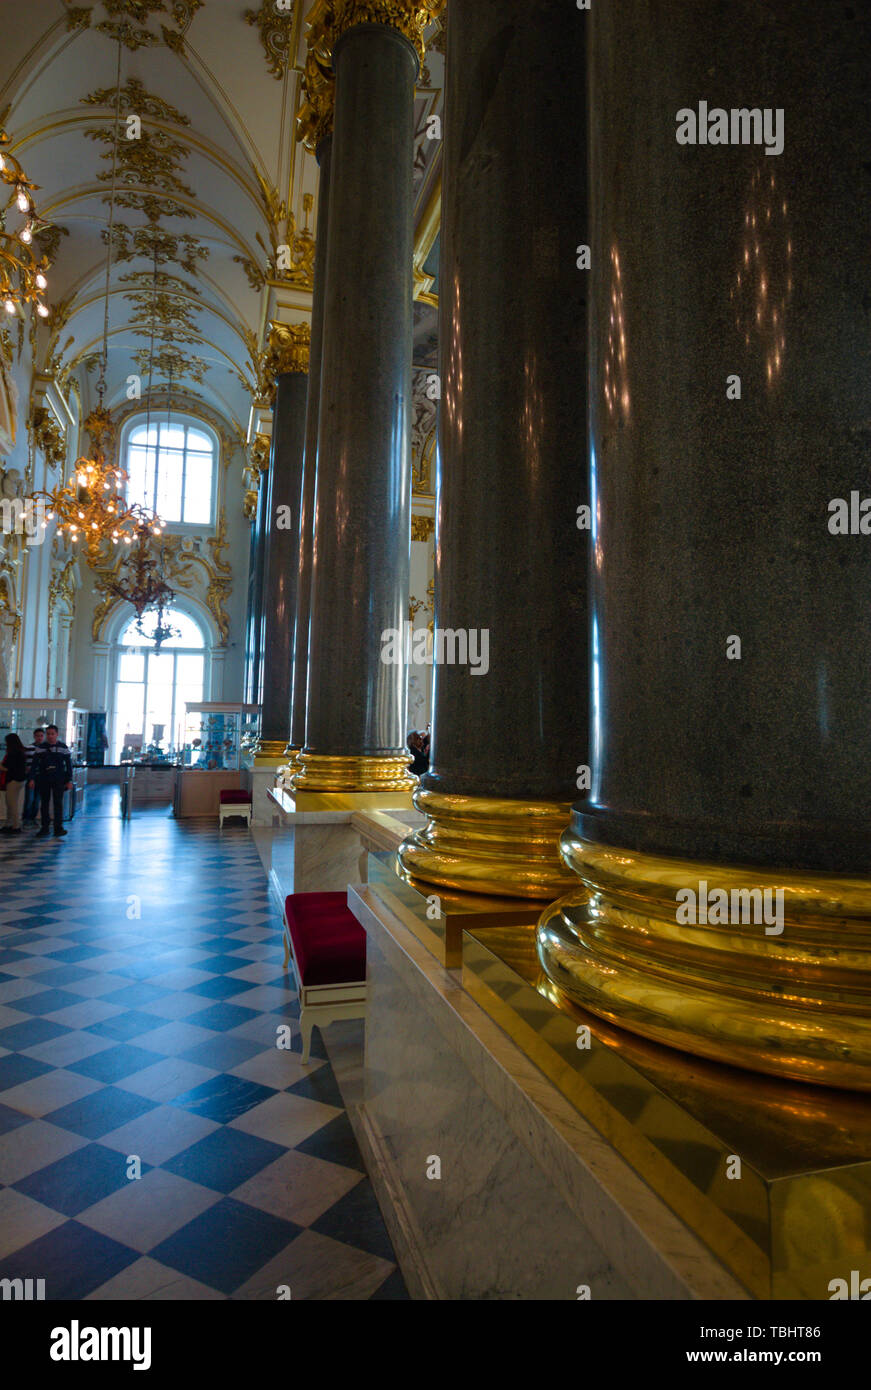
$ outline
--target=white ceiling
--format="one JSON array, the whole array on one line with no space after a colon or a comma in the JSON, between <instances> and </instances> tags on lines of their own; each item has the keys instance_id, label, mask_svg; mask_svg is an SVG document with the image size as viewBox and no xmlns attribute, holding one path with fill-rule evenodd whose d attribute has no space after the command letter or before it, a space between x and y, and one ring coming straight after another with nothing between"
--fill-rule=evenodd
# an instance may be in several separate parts
<instances>
[{"instance_id":1,"label":"white ceiling","mask_svg":"<svg viewBox=\"0 0 871 1390\"><path fill-rule=\"evenodd\" d=\"M286 64L279 80L272 74L258 25L246 22L243 0L100 0L92 5L72 5L66 0L33 0L4 15L0 59L0 120L28 177L40 186L36 199L39 215L69 233L60 237L47 298L54 315L40 335L40 354L80 376L85 412L95 403L98 368L84 368L102 346L110 182L112 142L119 42L96 26L128 23L128 46L121 46L121 91L133 79L161 104L149 113L149 101L134 97L142 120L142 141L134 152L121 122L118 194L133 194L138 207L116 206L115 221L129 228L130 259L113 258L110 277L107 405L126 404L129 375L143 372L141 353L149 349L154 263L141 238L139 251L131 243L136 229L194 238L195 260L184 268L185 246L169 246L172 257L158 266L161 277L158 319L165 333L168 309L176 328L156 341L202 364L173 382L173 398L206 405L234 429L244 431L256 385L249 361L277 304L274 284L260 283L272 244L288 240L286 224L268 211L268 197L285 204L301 230L305 222L304 195L317 195L317 165L295 140L294 123L306 39L301 0L285 15L295 64ZM425 116L441 107L443 58L434 51L428 57L432 89L418 92L416 176L421 203L430 184L439 146L424 138ZM101 104L86 104L82 99L104 90ZM155 375L155 389L165 388L166 375ZM305 290L297 297L304 317ZM316 205L308 224L315 230Z\"/></svg>"}]
</instances>

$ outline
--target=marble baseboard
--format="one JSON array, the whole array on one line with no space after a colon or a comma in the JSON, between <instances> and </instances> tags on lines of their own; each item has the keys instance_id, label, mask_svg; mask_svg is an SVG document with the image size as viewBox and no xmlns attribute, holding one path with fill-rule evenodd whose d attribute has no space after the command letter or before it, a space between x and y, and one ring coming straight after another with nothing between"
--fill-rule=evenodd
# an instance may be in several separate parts
<instances>
[{"instance_id":1,"label":"marble baseboard","mask_svg":"<svg viewBox=\"0 0 871 1390\"><path fill-rule=\"evenodd\" d=\"M450 1299L576 1299L585 1285L594 1299L744 1299L746 1292L688 1229L466 993L457 972L445 969L368 888L350 889L349 902L368 932L368 1007L363 1118L372 1136L369 1146L384 1173L382 1200L394 1191L395 1223L409 1233L425 1296ZM429 1177L438 1158L442 1177Z\"/></svg>"}]
</instances>

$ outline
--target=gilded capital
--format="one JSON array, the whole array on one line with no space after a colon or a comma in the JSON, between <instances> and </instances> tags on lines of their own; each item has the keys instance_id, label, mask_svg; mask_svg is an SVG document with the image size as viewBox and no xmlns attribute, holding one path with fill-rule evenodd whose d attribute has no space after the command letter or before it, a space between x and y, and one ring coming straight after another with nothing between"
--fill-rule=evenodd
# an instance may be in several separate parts
<instances>
[{"instance_id":1,"label":"gilded capital","mask_svg":"<svg viewBox=\"0 0 871 1390\"><path fill-rule=\"evenodd\" d=\"M391 26L404 35L415 48L422 69L425 57L424 32L445 8L446 0L318 0L309 18L308 53L302 85L305 101L297 118L297 137L310 149L315 150L320 141L332 131L335 85L332 63L332 52L335 44L346 31L358 25L379 24Z\"/></svg>"},{"instance_id":2,"label":"gilded capital","mask_svg":"<svg viewBox=\"0 0 871 1390\"><path fill-rule=\"evenodd\" d=\"M305 322L290 325L277 322L273 322L270 327L267 351L267 372L273 377L285 373L307 373L309 369L309 361L311 334L310 325Z\"/></svg>"}]
</instances>

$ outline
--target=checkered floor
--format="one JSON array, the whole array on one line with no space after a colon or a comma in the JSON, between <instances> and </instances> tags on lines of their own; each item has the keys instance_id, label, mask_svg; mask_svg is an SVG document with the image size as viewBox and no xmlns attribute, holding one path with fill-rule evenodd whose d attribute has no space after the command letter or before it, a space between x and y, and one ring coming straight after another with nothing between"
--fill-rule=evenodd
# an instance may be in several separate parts
<instances>
[{"instance_id":1,"label":"checkered floor","mask_svg":"<svg viewBox=\"0 0 871 1390\"><path fill-rule=\"evenodd\" d=\"M269 900L264 872L248 830L172 820L164 809L144 811L123 824L101 788L62 840L0 836L0 1278L44 1278L47 1299L273 1299L287 1285L293 1299L406 1298L405 1287L319 1034L315 1030L310 1067L299 1064L298 999L284 971L279 919ZM276 1046L282 1025L290 1026L293 1052Z\"/></svg>"}]
</instances>

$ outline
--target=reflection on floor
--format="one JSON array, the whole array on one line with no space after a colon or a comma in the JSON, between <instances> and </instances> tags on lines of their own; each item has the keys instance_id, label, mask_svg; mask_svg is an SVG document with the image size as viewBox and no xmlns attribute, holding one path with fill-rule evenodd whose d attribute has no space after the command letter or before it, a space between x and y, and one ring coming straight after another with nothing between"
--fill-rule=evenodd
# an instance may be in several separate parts
<instances>
[{"instance_id":1,"label":"reflection on floor","mask_svg":"<svg viewBox=\"0 0 871 1390\"><path fill-rule=\"evenodd\" d=\"M247 830L174 820L162 809L141 812L125 824L118 817L116 789L88 792L87 809L70 824L67 838L34 841L32 828L0 842L0 1278L45 1278L47 1299L276 1299L285 1287L293 1299L405 1298L405 1288L329 1062L316 1030L311 1067L300 1066L294 980L283 973L280 927L253 842ZM275 1046L282 1024L292 1027L294 1053Z\"/></svg>"}]
</instances>

